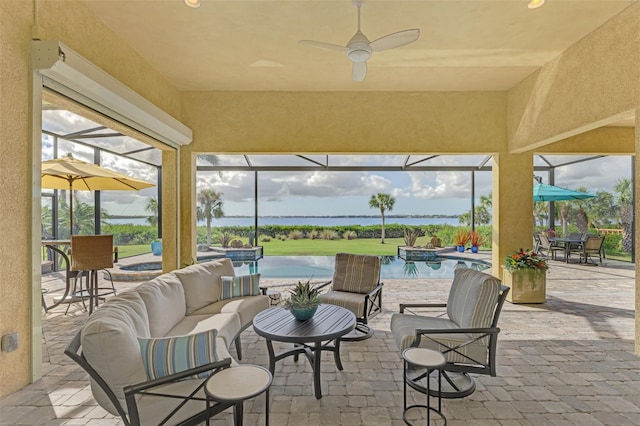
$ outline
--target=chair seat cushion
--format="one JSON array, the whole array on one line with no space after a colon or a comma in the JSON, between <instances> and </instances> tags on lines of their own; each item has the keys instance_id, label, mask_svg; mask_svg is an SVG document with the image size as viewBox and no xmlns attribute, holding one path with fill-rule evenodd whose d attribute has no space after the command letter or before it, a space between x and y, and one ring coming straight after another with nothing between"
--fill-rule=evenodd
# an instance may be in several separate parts
<instances>
[{"instance_id":1,"label":"chair seat cushion","mask_svg":"<svg viewBox=\"0 0 640 426\"><path fill-rule=\"evenodd\" d=\"M449 347L453 347L468 341L473 337L467 334L446 333L444 334L435 334L428 337L422 336L418 347L428 348L439 351L443 353L448 363L477 364L487 362L488 350L486 344L471 343L457 350L457 353L453 351L445 352ZM444 330L449 329L453 330L461 328L447 318L422 316L396 313L391 317L391 331L398 347L402 351L410 347L415 346L416 334L416 329L431 330Z\"/></svg>"},{"instance_id":2,"label":"chair seat cushion","mask_svg":"<svg viewBox=\"0 0 640 426\"><path fill-rule=\"evenodd\" d=\"M248 325L252 323L254 316L269 307L269 298L265 295L260 295L258 296L252 296L229 299L219 301L204 307L194 312L193 315L209 315L223 313L234 313L238 315L240 319L241 327L243 329Z\"/></svg>"},{"instance_id":3,"label":"chair seat cushion","mask_svg":"<svg viewBox=\"0 0 640 426\"><path fill-rule=\"evenodd\" d=\"M320 295L320 299L322 303L330 304L340 306L353 312L357 319L364 316L365 300L364 296L359 293L352 293L340 291L330 291Z\"/></svg>"},{"instance_id":4,"label":"chair seat cushion","mask_svg":"<svg viewBox=\"0 0 640 426\"><path fill-rule=\"evenodd\" d=\"M234 313L222 313L213 316L207 315L191 315L186 317L166 334L169 336L180 336L194 334L214 329L218 330L218 336L224 340L227 348L229 347L236 336L241 330L240 317Z\"/></svg>"}]
</instances>

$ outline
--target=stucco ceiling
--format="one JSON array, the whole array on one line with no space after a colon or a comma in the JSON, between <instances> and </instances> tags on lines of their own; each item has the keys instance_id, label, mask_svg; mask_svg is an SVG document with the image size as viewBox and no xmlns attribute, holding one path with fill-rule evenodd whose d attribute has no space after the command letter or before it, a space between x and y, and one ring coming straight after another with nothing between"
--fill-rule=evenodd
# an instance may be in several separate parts
<instances>
[{"instance_id":1,"label":"stucco ceiling","mask_svg":"<svg viewBox=\"0 0 640 426\"><path fill-rule=\"evenodd\" d=\"M404 29L419 28L422 34L417 42L394 50L376 52L368 62L369 71L365 81L357 83L351 80L351 64L344 54L300 45L297 40L309 39L344 45L356 31L356 9L350 0L230 1L203 0L200 8L192 9L184 5L183 0L81 0L94 14L180 90L331 91L471 91L508 89L628 6L631 0L548 0L543 7L532 11L527 8L527 0L466 0L367 1L362 10L362 31L371 40Z\"/></svg>"}]
</instances>

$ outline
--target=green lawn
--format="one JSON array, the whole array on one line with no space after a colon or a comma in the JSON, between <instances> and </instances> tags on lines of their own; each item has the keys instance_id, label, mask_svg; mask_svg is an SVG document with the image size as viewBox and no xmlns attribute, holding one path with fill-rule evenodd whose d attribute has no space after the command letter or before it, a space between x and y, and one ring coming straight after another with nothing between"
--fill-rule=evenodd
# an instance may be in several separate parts
<instances>
[{"instance_id":1,"label":"green lawn","mask_svg":"<svg viewBox=\"0 0 640 426\"><path fill-rule=\"evenodd\" d=\"M403 238L386 238L385 244L381 244L379 239L330 240L322 240L318 239L314 240L306 239L281 241L273 239L269 242L258 243L264 247L263 251L265 256L288 255L319 255L332 256L339 252L345 252L362 254L381 255L387 256L397 254L397 246L405 244ZM424 245L428 243L427 237L418 238L417 244Z\"/></svg>"},{"instance_id":2,"label":"green lawn","mask_svg":"<svg viewBox=\"0 0 640 426\"><path fill-rule=\"evenodd\" d=\"M142 254L151 252L151 248L150 244L145 244L141 245L118 245L118 257L123 258Z\"/></svg>"}]
</instances>

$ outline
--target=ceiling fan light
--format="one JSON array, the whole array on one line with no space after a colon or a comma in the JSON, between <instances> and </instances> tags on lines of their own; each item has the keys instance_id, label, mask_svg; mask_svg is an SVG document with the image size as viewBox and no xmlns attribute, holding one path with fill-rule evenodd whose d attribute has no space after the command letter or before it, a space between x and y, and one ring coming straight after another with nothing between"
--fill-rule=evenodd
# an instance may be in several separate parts
<instances>
[{"instance_id":1,"label":"ceiling fan light","mask_svg":"<svg viewBox=\"0 0 640 426\"><path fill-rule=\"evenodd\" d=\"M357 49L355 50L349 51L348 56L352 62L363 62L367 61L370 57L371 56L371 52L364 49Z\"/></svg>"},{"instance_id":2,"label":"ceiling fan light","mask_svg":"<svg viewBox=\"0 0 640 426\"><path fill-rule=\"evenodd\" d=\"M185 5L186 5L192 8L198 8L202 5L201 4L200 0L184 0Z\"/></svg>"},{"instance_id":3,"label":"ceiling fan light","mask_svg":"<svg viewBox=\"0 0 640 426\"><path fill-rule=\"evenodd\" d=\"M530 1L527 7L530 9L535 9L540 7L545 4L545 0L530 0Z\"/></svg>"}]
</instances>

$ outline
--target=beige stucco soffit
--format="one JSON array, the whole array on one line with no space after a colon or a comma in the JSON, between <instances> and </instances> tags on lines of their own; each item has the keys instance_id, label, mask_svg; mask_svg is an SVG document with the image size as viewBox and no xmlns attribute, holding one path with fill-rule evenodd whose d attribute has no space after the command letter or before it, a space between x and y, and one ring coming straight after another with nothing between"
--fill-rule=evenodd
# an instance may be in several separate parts
<instances>
[{"instance_id":1,"label":"beige stucco soffit","mask_svg":"<svg viewBox=\"0 0 640 426\"><path fill-rule=\"evenodd\" d=\"M32 45L31 61L33 70L37 70L43 77L43 84L52 89L89 106L148 135L176 148L188 144L192 141L192 130L113 77L59 41L47 41L33 40Z\"/></svg>"}]
</instances>

